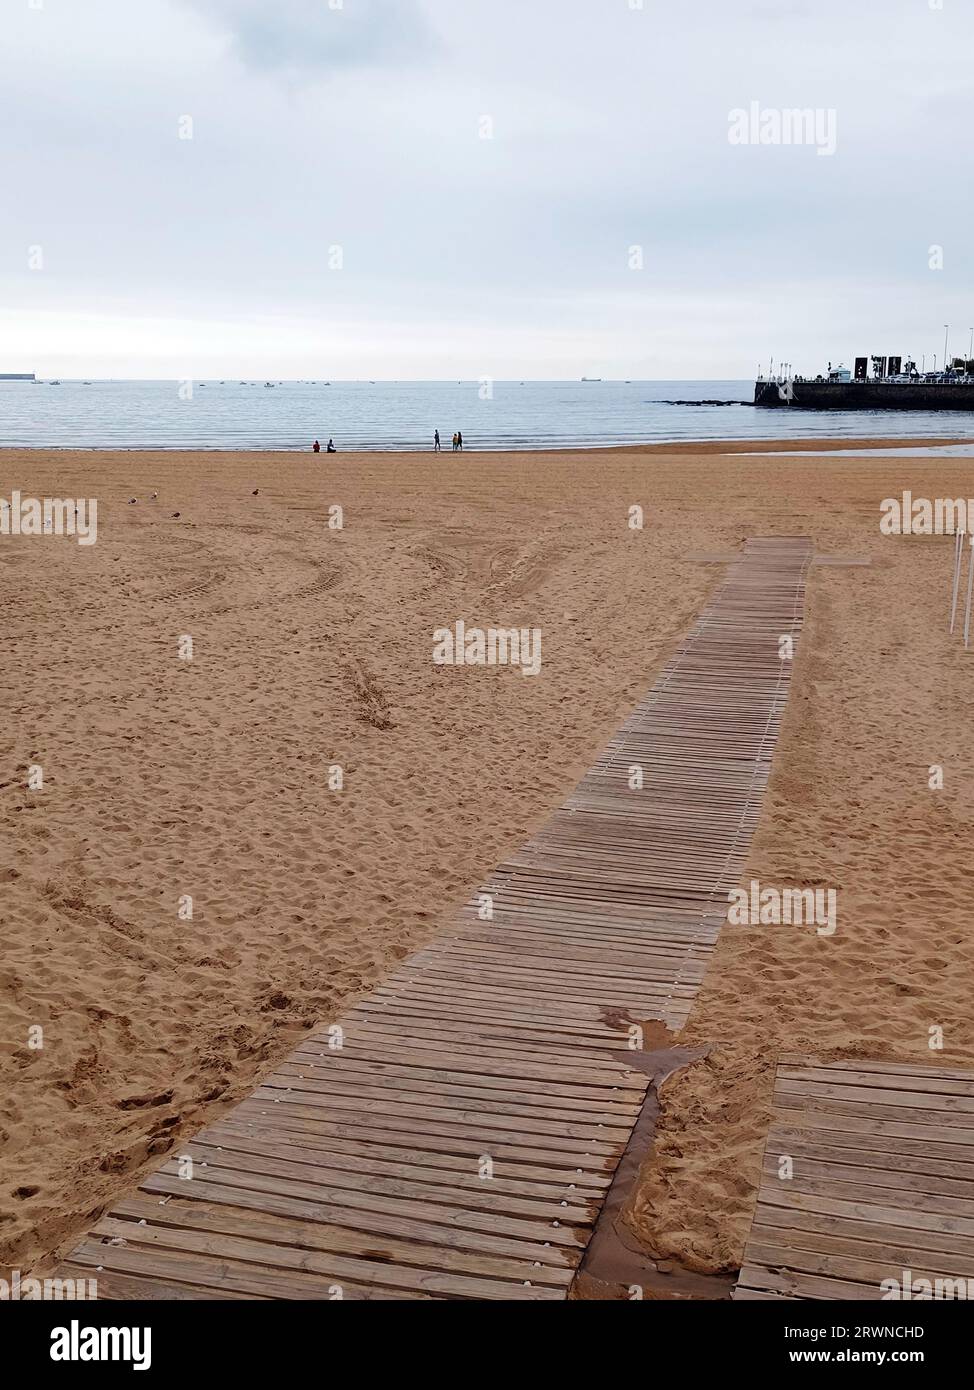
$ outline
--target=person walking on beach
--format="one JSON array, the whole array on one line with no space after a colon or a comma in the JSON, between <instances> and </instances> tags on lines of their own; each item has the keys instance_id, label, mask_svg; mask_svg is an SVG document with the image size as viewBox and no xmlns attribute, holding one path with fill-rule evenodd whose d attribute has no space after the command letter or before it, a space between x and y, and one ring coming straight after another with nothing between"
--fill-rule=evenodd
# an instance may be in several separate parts
<instances>
[{"instance_id":1,"label":"person walking on beach","mask_svg":"<svg viewBox=\"0 0 974 1390\"><path fill-rule=\"evenodd\" d=\"M455 431L452 441L453 448L453 452L456 452L458 448L458 435Z\"/></svg>"},{"instance_id":2,"label":"person walking on beach","mask_svg":"<svg viewBox=\"0 0 974 1390\"><path fill-rule=\"evenodd\" d=\"M313 445L313 453L320 453L321 446L319 442L316 438Z\"/></svg>"},{"instance_id":3,"label":"person walking on beach","mask_svg":"<svg viewBox=\"0 0 974 1390\"><path fill-rule=\"evenodd\" d=\"M434 452L441 452L440 434L437 428L434 433Z\"/></svg>"},{"instance_id":4,"label":"person walking on beach","mask_svg":"<svg viewBox=\"0 0 974 1390\"><path fill-rule=\"evenodd\" d=\"M463 441L462 432L458 431L456 437L457 441L457 445L458 451L463 451Z\"/></svg>"}]
</instances>

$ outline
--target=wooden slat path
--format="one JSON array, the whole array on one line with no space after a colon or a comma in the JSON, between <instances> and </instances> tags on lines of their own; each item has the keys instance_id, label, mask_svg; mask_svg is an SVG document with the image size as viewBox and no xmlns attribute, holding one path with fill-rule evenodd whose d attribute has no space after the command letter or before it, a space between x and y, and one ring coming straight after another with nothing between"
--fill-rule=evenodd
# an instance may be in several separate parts
<instances>
[{"instance_id":1,"label":"wooden slat path","mask_svg":"<svg viewBox=\"0 0 974 1390\"><path fill-rule=\"evenodd\" d=\"M758 1202L734 1299L880 1300L883 1281L893 1279L903 1288L908 1270L915 1299L928 1279L935 1296L950 1297L955 1281L974 1294L974 1071L857 1060L824 1064L809 1058L782 1058L776 1072L774 1118L766 1149ZM791 1159L792 1177L779 1176L786 1159Z\"/></svg>"},{"instance_id":2,"label":"wooden slat path","mask_svg":"<svg viewBox=\"0 0 974 1390\"><path fill-rule=\"evenodd\" d=\"M751 540L654 687L546 827L500 867L458 915L454 928L412 958L340 1020L341 1037L326 1027L306 1038L246 1100L176 1153L131 1196L117 1203L70 1256L60 1273L98 1277L100 1297L296 1298L419 1297L564 1299L649 1084L630 1045L630 1025L656 1019L676 1028L685 1021L726 913L727 892L739 879L769 771L793 663L780 657L779 637L798 635L810 544L799 538Z\"/></svg>"}]
</instances>

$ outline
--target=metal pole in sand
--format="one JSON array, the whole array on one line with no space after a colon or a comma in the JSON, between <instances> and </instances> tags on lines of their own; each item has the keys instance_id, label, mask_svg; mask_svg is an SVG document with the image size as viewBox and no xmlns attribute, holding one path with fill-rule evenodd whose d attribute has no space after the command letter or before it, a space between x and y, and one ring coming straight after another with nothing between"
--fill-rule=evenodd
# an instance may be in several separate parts
<instances>
[{"instance_id":1,"label":"metal pole in sand","mask_svg":"<svg viewBox=\"0 0 974 1390\"><path fill-rule=\"evenodd\" d=\"M965 649L969 647L970 624L971 620L972 594L974 594L974 534L970 538L970 545L971 553L969 558L964 635L964 643Z\"/></svg>"},{"instance_id":2,"label":"metal pole in sand","mask_svg":"<svg viewBox=\"0 0 974 1390\"><path fill-rule=\"evenodd\" d=\"M964 530L958 529L955 536L955 549L953 581L949 631L952 635L954 630L958 597L962 560L964 536Z\"/></svg>"}]
</instances>

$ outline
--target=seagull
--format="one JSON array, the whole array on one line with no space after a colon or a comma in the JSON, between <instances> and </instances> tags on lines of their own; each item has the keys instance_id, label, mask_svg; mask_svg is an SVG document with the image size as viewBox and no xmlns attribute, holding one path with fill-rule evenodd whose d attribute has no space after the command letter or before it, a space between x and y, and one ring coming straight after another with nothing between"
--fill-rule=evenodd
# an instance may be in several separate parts
<instances>
[{"instance_id":1,"label":"seagull","mask_svg":"<svg viewBox=\"0 0 974 1390\"><path fill-rule=\"evenodd\" d=\"M252 494L252 496L257 496L259 492L259 489L255 489Z\"/></svg>"},{"instance_id":2,"label":"seagull","mask_svg":"<svg viewBox=\"0 0 974 1390\"><path fill-rule=\"evenodd\" d=\"M134 498L130 498L130 504L134 504L137 503L137 498L133 497Z\"/></svg>"},{"instance_id":3,"label":"seagull","mask_svg":"<svg viewBox=\"0 0 974 1390\"><path fill-rule=\"evenodd\" d=\"M181 514L179 513L181 512L176 512L172 514L171 513L173 519L179 518Z\"/></svg>"},{"instance_id":4,"label":"seagull","mask_svg":"<svg viewBox=\"0 0 974 1390\"><path fill-rule=\"evenodd\" d=\"M151 500L157 500L158 498L158 494L157 492L153 492L151 496Z\"/></svg>"}]
</instances>

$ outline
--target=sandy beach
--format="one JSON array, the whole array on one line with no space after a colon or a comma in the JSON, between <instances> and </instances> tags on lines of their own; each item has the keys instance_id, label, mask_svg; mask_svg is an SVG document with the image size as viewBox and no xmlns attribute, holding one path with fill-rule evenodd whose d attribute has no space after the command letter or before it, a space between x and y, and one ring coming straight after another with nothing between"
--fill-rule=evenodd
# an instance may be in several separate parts
<instances>
[{"instance_id":1,"label":"sandy beach","mask_svg":"<svg viewBox=\"0 0 974 1390\"><path fill-rule=\"evenodd\" d=\"M809 535L820 554L869 558L869 567L817 566L810 571L806 626L766 807L752 849L748 877L838 890L839 928L832 938L789 927L727 927L681 1040L709 1051L665 1086L655 1148L644 1167L630 1221L651 1253L702 1272L735 1270L751 1220L777 1054L803 1051L974 1067L973 952L966 902L974 776L967 748L974 709L974 657L945 632L953 539L880 535L880 501L889 496L974 497L974 467L964 459L741 457L745 446L685 446L581 452L441 455L2 451L3 495L97 497L98 544L53 537L0 537L0 586L5 614L0 771L0 1047L0 1266L44 1267L162 1155L245 1094L306 1029L329 1019L433 935L489 870L545 820L647 689L719 579L721 568L695 557L734 552L747 535ZM434 666L432 631L455 623L542 628L542 673ZM28 767L43 768L43 790L28 790ZM641 532L627 526L634 505L645 509ZM933 764L945 769L942 791L927 782ZM943 1029L943 1051L930 1051L930 1029Z\"/></svg>"}]
</instances>

